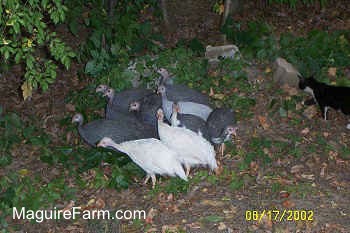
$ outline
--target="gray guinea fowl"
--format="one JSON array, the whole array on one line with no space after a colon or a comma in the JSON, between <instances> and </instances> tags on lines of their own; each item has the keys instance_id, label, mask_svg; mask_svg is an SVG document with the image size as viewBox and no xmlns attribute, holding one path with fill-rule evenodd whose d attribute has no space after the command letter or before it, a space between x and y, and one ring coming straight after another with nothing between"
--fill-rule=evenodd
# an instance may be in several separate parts
<instances>
[{"instance_id":1,"label":"gray guinea fowl","mask_svg":"<svg viewBox=\"0 0 350 233\"><path fill-rule=\"evenodd\" d=\"M161 106L162 105L162 101L160 96L156 94L152 94L150 95L145 97L139 100L131 102L129 107L129 111L133 111L136 112L136 115L138 119L142 122L153 126L156 127L157 123L156 115L157 111Z\"/></svg>"},{"instance_id":2,"label":"gray guinea fowl","mask_svg":"<svg viewBox=\"0 0 350 233\"><path fill-rule=\"evenodd\" d=\"M177 105L178 104L180 109L180 113L185 114L189 114L197 116L201 118L206 121L209 115L212 111L212 109L207 105L205 105L195 102L177 101ZM165 116L168 121L171 121L172 108L174 101L169 100L167 94L167 90L165 86L162 85L158 87L158 93L160 93L162 97L162 107L164 111Z\"/></svg>"},{"instance_id":3,"label":"gray guinea fowl","mask_svg":"<svg viewBox=\"0 0 350 233\"><path fill-rule=\"evenodd\" d=\"M87 123L83 126L83 118L82 114L77 114L73 116L72 121L74 123L78 123L78 131L80 135L86 143L92 146L96 146L96 143L100 141L104 137L109 137L113 139L117 143L119 143L132 140L157 137L157 132L153 128L143 124L139 122L133 118L124 117L113 120L100 119Z\"/></svg>"},{"instance_id":4,"label":"gray guinea fowl","mask_svg":"<svg viewBox=\"0 0 350 233\"><path fill-rule=\"evenodd\" d=\"M203 119L194 115L187 114L183 114L179 113L180 111L179 107L175 102L173 105L173 110L171 118L171 125L174 126L180 127L184 127L198 133L199 131L202 136L203 137L209 141L209 135L206 123Z\"/></svg>"},{"instance_id":5,"label":"gray guinea fowl","mask_svg":"<svg viewBox=\"0 0 350 233\"><path fill-rule=\"evenodd\" d=\"M233 110L232 109L224 108L215 108L209 116L207 120L207 127L210 139L211 142L215 145L219 146L220 151L222 156L225 148L224 143L229 140L230 140L231 136L234 135L236 136L236 132L238 128L236 125L235 120L235 115Z\"/></svg>"},{"instance_id":6,"label":"gray guinea fowl","mask_svg":"<svg viewBox=\"0 0 350 233\"><path fill-rule=\"evenodd\" d=\"M174 84L173 82L173 78L166 69L162 68L160 68L157 72L161 75L159 83L159 87L160 86L162 85L166 87L167 91L167 97L170 101L177 102L181 101L186 102L193 102L205 105L210 106L210 100L209 96L202 93L196 90L192 89L185 85L179 84Z\"/></svg>"},{"instance_id":7,"label":"gray guinea fowl","mask_svg":"<svg viewBox=\"0 0 350 233\"><path fill-rule=\"evenodd\" d=\"M124 113L128 113L129 111L129 104L133 101L140 99L144 97L152 94L152 91L147 89L141 88L135 88L127 90L117 93L115 93L114 89L110 88L105 91L104 97L106 95L108 99L108 103L106 107L106 119L114 120L119 118L121 112Z\"/></svg>"}]
</instances>

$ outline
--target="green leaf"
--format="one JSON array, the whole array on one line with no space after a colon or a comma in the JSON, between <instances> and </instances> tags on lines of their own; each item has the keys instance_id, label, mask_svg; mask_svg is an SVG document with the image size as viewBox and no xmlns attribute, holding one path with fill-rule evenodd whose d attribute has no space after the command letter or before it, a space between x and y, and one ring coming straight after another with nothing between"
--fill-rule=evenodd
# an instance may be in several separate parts
<instances>
[{"instance_id":1,"label":"green leaf","mask_svg":"<svg viewBox=\"0 0 350 233\"><path fill-rule=\"evenodd\" d=\"M224 217L213 215L208 216L204 217L205 220L209 222L220 222L224 220Z\"/></svg>"}]
</instances>

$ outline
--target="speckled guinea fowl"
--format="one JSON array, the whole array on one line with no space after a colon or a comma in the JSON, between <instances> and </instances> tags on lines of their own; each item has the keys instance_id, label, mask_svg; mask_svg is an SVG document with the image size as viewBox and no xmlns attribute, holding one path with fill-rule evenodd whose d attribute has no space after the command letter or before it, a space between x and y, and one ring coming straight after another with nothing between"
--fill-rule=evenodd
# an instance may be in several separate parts
<instances>
[{"instance_id":1,"label":"speckled guinea fowl","mask_svg":"<svg viewBox=\"0 0 350 233\"><path fill-rule=\"evenodd\" d=\"M181 101L186 102L193 102L205 105L210 106L210 100L209 96L202 93L196 90L192 89L185 85L179 84L174 84L173 79L173 78L167 70L163 68L160 68L157 72L161 75L159 83L159 86L165 86L167 90L167 97L170 101L177 102Z\"/></svg>"},{"instance_id":2,"label":"speckled guinea fowl","mask_svg":"<svg viewBox=\"0 0 350 233\"><path fill-rule=\"evenodd\" d=\"M203 119L194 115L187 114L183 114L179 113L180 110L178 105L175 102L173 105L173 110L171 118L171 125L174 126L180 127L184 127L191 130L196 133L200 133L205 139L209 140L209 135L206 123Z\"/></svg>"},{"instance_id":3,"label":"speckled guinea fowl","mask_svg":"<svg viewBox=\"0 0 350 233\"><path fill-rule=\"evenodd\" d=\"M217 165L215 157L215 151L212 145L205 139L201 135L183 127L178 127L170 126L163 122L164 115L162 110L160 108L157 112L158 124L158 131L160 139L163 143L178 154L179 158L186 169L186 175L188 175L191 167L194 166L208 166L212 170L216 169Z\"/></svg>"},{"instance_id":4,"label":"speckled guinea fowl","mask_svg":"<svg viewBox=\"0 0 350 233\"><path fill-rule=\"evenodd\" d=\"M117 119L120 115L121 111L123 113L128 113L129 111L129 104L133 101L140 99L144 97L152 94L152 91L147 89L141 88L135 88L127 90L117 93L115 93L114 89L110 88L108 88L105 93L104 95L108 97L108 103L106 107L106 119L110 119L111 120Z\"/></svg>"},{"instance_id":5,"label":"speckled guinea fowl","mask_svg":"<svg viewBox=\"0 0 350 233\"><path fill-rule=\"evenodd\" d=\"M139 122L135 119L126 117L122 117L118 119L114 120L99 119L85 124L83 126L83 115L79 114L74 115L72 119L72 123L78 123L78 131L80 135L86 143L92 146L96 146L96 143L100 141L104 137L111 137L115 142L119 143L131 140L141 139L148 138L152 138L157 136L156 130L152 127L150 127Z\"/></svg>"},{"instance_id":6,"label":"speckled guinea fowl","mask_svg":"<svg viewBox=\"0 0 350 233\"><path fill-rule=\"evenodd\" d=\"M212 142L218 144L223 142L229 140L231 134L236 134L237 127L235 121L235 115L233 110L228 108L215 108L209 116L207 120L207 126L209 133ZM228 128L232 128L234 130L227 130Z\"/></svg>"},{"instance_id":7,"label":"speckled guinea fowl","mask_svg":"<svg viewBox=\"0 0 350 233\"><path fill-rule=\"evenodd\" d=\"M140 100L134 101L130 103L129 111L135 111L138 119L146 124L149 124L155 127L156 127L157 123L156 115L157 111L161 106L162 105L162 101L160 96L155 94L151 94L151 95L145 97Z\"/></svg>"},{"instance_id":8,"label":"speckled guinea fowl","mask_svg":"<svg viewBox=\"0 0 350 233\"><path fill-rule=\"evenodd\" d=\"M156 174L174 176L178 176L183 180L187 181L187 177L180 162L176 153L163 144L160 140L153 138L146 139L142 139L131 141L124 142L119 144L113 141L111 138L105 137L99 142L98 146L105 147L111 147L126 154L139 166L147 173L147 175L144 183L146 184L150 177L152 178L152 186L154 189L156 182Z\"/></svg>"},{"instance_id":9,"label":"speckled guinea fowl","mask_svg":"<svg viewBox=\"0 0 350 233\"><path fill-rule=\"evenodd\" d=\"M201 118L206 121L209 115L212 111L212 108L207 105L199 104L201 103L194 102L176 101L179 106L180 110L180 113L185 114L189 114L197 116ZM174 102L174 101L169 100L167 94L167 90L165 86L162 85L158 87L158 93L160 93L162 97L162 107L164 111L166 119L171 122L172 106Z\"/></svg>"},{"instance_id":10,"label":"speckled guinea fowl","mask_svg":"<svg viewBox=\"0 0 350 233\"><path fill-rule=\"evenodd\" d=\"M233 110L232 109L224 108L217 108L213 110L213 111L209 116L207 120L207 127L210 139L211 142L216 145L221 145L221 154L223 154L224 146L224 142L229 141L232 135L236 135L237 128L238 128L235 122L235 115Z\"/></svg>"}]
</instances>

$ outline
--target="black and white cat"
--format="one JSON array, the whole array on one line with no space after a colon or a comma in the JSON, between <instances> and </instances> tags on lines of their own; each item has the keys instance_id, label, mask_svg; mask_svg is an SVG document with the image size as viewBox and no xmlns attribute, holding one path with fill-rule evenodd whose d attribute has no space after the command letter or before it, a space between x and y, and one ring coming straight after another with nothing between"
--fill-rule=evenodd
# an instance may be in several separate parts
<instances>
[{"instance_id":1,"label":"black and white cat","mask_svg":"<svg viewBox=\"0 0 350 233\"><path fill-rule=\"evenodd\" d=\"M340 111L347 115L350 115L350 87L333 86L322 83L318 81L312 77L308 78L305 78L301 76L297 76L299 77L299 88L312 95L315 102L319 105L323 118L327 121L327 112L330 107ZM347 128L350 129L350 124L348 124Z\"/></svg>"}]
</instances>

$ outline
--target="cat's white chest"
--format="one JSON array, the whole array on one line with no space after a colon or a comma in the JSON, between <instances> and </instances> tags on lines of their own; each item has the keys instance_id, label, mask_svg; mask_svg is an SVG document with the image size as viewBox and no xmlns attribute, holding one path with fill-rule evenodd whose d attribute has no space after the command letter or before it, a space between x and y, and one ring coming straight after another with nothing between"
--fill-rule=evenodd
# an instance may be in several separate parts
<instances>
[{"instance_id":1,"label":"cat's white chest","mask_svg":"<svg viewBox=\"0 0 350 233\"><path fill-rule=\"evenodd\" d=\"M304 90L305 92L311 95L316 103L318 103L317 98L316 100L314 92L310 87L306 87Z\"/></svg>"},{"instance_id":2,"label":"cat's white chest","mask_svg":"<svg viewBox=\"0 0 350 233\"><path fill-rule=\"evenodd\" d=\"M311 94L315 100L315 98L314 92L310 87L306 87L304 90L305 92Z\"/></svg>"}]
</instances>

